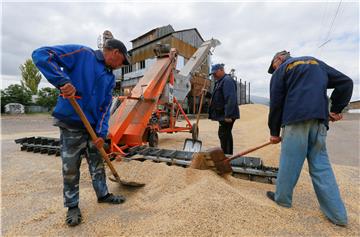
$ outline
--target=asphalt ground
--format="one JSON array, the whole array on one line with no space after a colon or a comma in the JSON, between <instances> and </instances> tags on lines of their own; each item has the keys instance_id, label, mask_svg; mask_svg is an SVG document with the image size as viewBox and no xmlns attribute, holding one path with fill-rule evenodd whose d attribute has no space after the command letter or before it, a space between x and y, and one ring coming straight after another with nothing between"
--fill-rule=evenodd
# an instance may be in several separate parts
<instances>
[{"instance_id":1,"label":"asphalt ground","mask_svg":"<svg viewBox=\"0 0 360 237\"><path fill-rule=\"evenodd\" d=\"M343 120L332 123L330 122L327 139L327 148L330 159L332 163L342 165L349 166L360 167L360 114L344 114ZM1 141L2 145L1 150L2 154L10 152L19 149L19 145L14 143L14 139L29 136L46 136L48 133L50 137L58 136L58 128L52 125L52 116L45 114L37 114L35 115L28 115L12 116L6 115L1 117L1 133L2 137ZM2 162L6 162L4 159Z\"/></svg>"}]
</instances>

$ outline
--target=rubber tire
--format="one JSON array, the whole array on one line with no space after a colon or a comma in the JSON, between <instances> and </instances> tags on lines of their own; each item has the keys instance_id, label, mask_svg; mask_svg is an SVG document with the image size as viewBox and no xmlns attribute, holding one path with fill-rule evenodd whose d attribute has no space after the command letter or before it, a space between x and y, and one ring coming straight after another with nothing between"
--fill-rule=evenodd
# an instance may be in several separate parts
<instances>
[{"instance_id":1,"label":"rubber tire","mask_svg":"<svg viewBox=\"0 0 360 237\"><path fill-rule=\"evenodd\" d=\"M149 137L148 142L150 147L158 147L158 136L157 132L153 131L150 131L149 133Z\"/></svg>"},{"instance_id":2,"label":"rubber tire","mask_svg":"<svg viewBox=\"0 0 360 237\"><path fill-rule=\"evenodd\" d=\"M198 140L199 130L198 126L197 126L195 122L192 126L191 132L192 134L192 139L194 140Z\"/></svg>"}]
</instances>

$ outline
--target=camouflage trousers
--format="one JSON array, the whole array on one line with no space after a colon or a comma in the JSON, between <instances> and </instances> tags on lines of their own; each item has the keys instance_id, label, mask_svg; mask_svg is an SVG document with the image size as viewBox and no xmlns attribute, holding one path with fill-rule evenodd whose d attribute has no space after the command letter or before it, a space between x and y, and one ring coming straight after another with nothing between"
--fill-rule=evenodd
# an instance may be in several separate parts
<instances>
[{"instance_id":1,"label":"camouflage trousers","mask_svg":"<svg viewBox=\"0 0 360 237\"><path fill-rule=\"evenodd\" d=\"M89 168L92 180L92 184L98 198L105 196L108 192L106 181L104 166L103 160L95 145L93 144L89 135L85 130L64 128L60 126L61 155L62 161L63 186L64 206L67 207L72 207L78 205L79 201L79 188L80 170L81 160L84 154L85 155Z\"/></svg>"}]
</instances>

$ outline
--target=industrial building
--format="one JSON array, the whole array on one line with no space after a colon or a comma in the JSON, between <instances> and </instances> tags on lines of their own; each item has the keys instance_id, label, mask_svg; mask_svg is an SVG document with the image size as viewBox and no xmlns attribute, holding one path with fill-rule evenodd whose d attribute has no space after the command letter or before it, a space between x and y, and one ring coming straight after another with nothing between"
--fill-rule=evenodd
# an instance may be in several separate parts
<instances>
[{"instance_id":1,"label":"industrial building","mask_svg":"<svg viewBox=\"0 0 360 237\"><path fill-rule=\"evenodd\" d=\"M116 85L116 92L120 95L128 95L138 82L148 68L155 62L156 58L154 50L157 44L168 44L172 48L176 48L178 53L176 69L180 70L203 42L204 40L196 28L187 29L175 31L171 24L153 29L139 36L131 41L132 45L132 49L128 51L131 56L132 65L126 66L115 72L117 80ZM211 62L210 54L191 80L191 89L186 102L183 106L187 113L192 113L197 112L198 104L200 100L201 90L204 86L206 89L211 91L211 81L209 78L209 74ZM238 103L241 104L248 103L245 87L238 82L238 90L239 96L242 91L242 95L238 97ZM203 111L206 112L208 108L209 98L204 100Z\"/></svg>"}]
</instances>

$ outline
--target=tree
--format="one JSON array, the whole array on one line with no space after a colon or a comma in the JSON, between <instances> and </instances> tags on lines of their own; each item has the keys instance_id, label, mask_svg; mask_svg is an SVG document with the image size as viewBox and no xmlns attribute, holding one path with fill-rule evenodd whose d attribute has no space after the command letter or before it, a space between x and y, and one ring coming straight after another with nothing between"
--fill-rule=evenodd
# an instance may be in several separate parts
<instances>
[{"instance_id":1,"label":"tree","mask_svg":"<svg viewBox=\"0 0 360 237\"><path fill-rule=\"evenodd\" d=\"M38 105L46 107L49 109L53 108L56 105L57 99L59 95L59 90L55 88L46 87L39 90L38 95L39 96L37 102Z\"/></svg>"},{"instance_id":2,"label":"tree","mask_svg":"<svg viewBox=\"0 0 360 237\"><path fill-rule=\"evenodd\" d=\"M38 86L40 82L42 77L39 71L34 64L31 59L27 59L24 64L20 65L19 69L21 70L22 77L21 81L21 85L29 89L34 95L37 94L38 88Z\"/></svg>"},{"instance_id":3,"label":"tree","mask_svg":"<svg viewBox=\"0 0 360 237\"><path fill-rule=\"evenodd\" d=\"M4 110L4 106L9 103L19 103L23 105L29 105L31 102L31 98L32 92L26 88L22 86L17 84L14 84L9 86L5 89L1 91L1 109L2 113Z\"/></svg>"}]
</instances>

